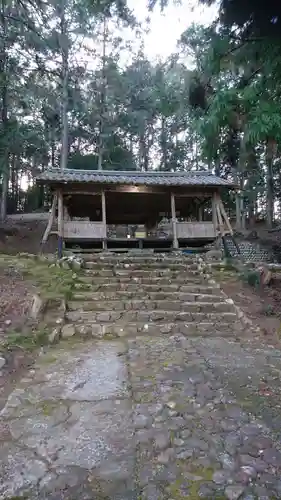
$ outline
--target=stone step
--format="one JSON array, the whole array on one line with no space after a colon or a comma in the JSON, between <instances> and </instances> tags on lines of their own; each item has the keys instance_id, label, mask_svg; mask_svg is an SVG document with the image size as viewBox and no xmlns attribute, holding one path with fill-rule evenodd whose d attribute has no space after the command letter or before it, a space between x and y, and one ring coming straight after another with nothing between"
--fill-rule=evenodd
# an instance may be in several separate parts
<instances>
[{"instance_id":1,"label":"stone step","mask_svg":"<svg viewBox=\"0 0 281 500\"><path fill-rule=\"evenodd\" d=\"M182 274L175 276L171 275L169 276L152 276L151 273L148 273L144 276L101 276L85 275L77 277L77 283L87 283L91 285L122 285L132 283L136 283L140 286L147 285L172 286L170 291L179 289L179 286L186 284L201 285L208 284L207 279L202 276L197 275L195 276L186 276Z\"/></svg>"},{"instance_id":2,"label":"stone step","mask_svg":"<svg viewBox=\"0 0 281 500\"><path fill-rule=\"evenodd\" d=\"M90 301L113 300L122 300L131 301L141 297L142 300L159 301L164 300L186 302L216 303L225 302L225 297L221 295L216 295L211 293L207 294L198 293L195 288L195 292L191 293L182 292L156 291L143 290L136 286L136 288L131 291L126 290L108 291L99 291L93 292L92 290L88 290L74 293L72 299L79 301Z\"/></svg>"},{"instance_id":3,"label":"stone step","mask_svg":"<svg viewBox=\"0 0 281 500\"><path fill-rule=\"evenodd\" d=\"M84 262L109 263L143 263L163 262L168 263L178 263L184 262L193 264L197 259L196 255L188 255L183 253L175 254L171 253L167 254L154 253L146 254L142 252L135 254L125 253L127 254L120 253L98 254L88 253L84 253L78 256L82 258Z\"/></svg>"},{"instance_id":4,"label":"stone step","mask_svg":"<svg viewBox=\"0 0 281 500\"><path fill-rule=\"evenodd\" d=\"M90 322L107 323L115 321L122 321L122 323L135 322L168 322L213 322L213 324L221 322L235 322L237 319L237 314L234 312L219 312L219 311L207 313L206 312L163 310L114 310L110 309L102 311L87 311L82 309L80 310L68 310L65 315L67 321L74 322Z\"/></svg>"},{"instance_id":5,"label":"stone step","mask_svg":"<svg viewBox=\"0 0 281 500\"><path fill-rule=\"evenodd\" d=\"M69 311L75 311L83 309L83 311L138 311L147 310L171 312L206 313L206 314L214 312L234 312L233 306L234 305L223 301L215 303L209 302L198 302L192 301L188 302L184 302L177 300L172 301L170 300L161 300L155 301L139 299L122 301L123 300L95 300L83 301L81 302L76 300L68 302L67 306Z\"/></svg>"},{"instance_id":6,"label":"stone step","mask_svg":"<svg viewBox=\"0 0 281 500\"><path fill-rule=\"evenodd\" d=\"M129 268L119 269L112 267L111 269L105 268L106 269L98 268L84 269L84 274L88 276L115 277L137 277L141 278L150 276L151 277L170 277L176 280L179 276L183 276L192 277L201 276L201 273L196 269L192 269L192 270L184 268L178 269L176 270L167 268L159 269L133 269Z\"/></svg>"},{"instance_id":7,"label":"stone step","mask_svg":"<svg viewBox=\"0 0 281 500\"><path fill-rule=\"evenodd\" d=\"M182 282L173 283L160 280L155 280L151 283L138 282L132 281L112 283L112 280L107 283L102 282L98 284L95 280L88 280L81 282L76 282L74 286L75 290L83 291L84 294L86 290L90 294L94 293L105 294L114 294L115 297L117 293L124 294L129 293L136 297L136 291L138 294L165 293L175 293L176 295L180 293L193 294L198 294L215 295L220 293L220 289L218 285L211 286L207 284L206 285L202 284L202 279L199 284L183 284Z\"/></svg>"},{"instance_id":8,"label":"stone step","mask_svg":"<svg viewBox=\"0 0 281 500\"><path fill-rule=\"evenodd\" d=\"M137 262L133 261L129 262L126 261L122 262L117 261L115 262L91 261L86 261L84 264L84 268L88 269L101 270L137 270L168 270L172 271L193 270L198 270L198 266L197 262L184 261L175 263L174 261L169 262L165 261L143 262Z\"/></svg>"},{"instance_id":9,"label":"stone step","mask_svg":"<svg viewBox=\"0 0 281 500\"><path fill-rule=\"evenodd\" d=\"M77 323L68 331L73 331L77 334L84 337L94 337L101 338L107 335L116 337L135 336L146 333L150 335L169 334L182 334L188 336L224 336L234 336L242 331L243 327L240 321L236 320L231 323L232 324L223 322L215 324L212 322L200 322L196 324L193 322L161 322L157 323L149 322L130 322L125 324L120 322L108 323L101 324L93 322L91 323Z\"/></svg>"}]
</instances>

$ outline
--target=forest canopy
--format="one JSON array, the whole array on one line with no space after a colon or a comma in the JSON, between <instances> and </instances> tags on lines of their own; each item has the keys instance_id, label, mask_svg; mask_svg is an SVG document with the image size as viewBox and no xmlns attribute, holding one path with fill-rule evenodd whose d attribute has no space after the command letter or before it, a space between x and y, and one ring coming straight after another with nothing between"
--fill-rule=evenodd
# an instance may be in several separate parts
<instances>
[{"instance_id":1,"label":"forest canopy","mask_svg":"<svg viewBox=\"0 0 281 500\"><path fill-rule=\"evenodd\" d=\"M281 129L280 99L281 93L280 6L275 2L243 2L239 0L222 0L216 20L209 25L189 25L183 33L178 33L177 50L165 59L153 61L146 56L143 43L150 21L140 24L124 0L59 0L43 3L39 0L16 0L12 3L4 1L0 7L1 82L0 89L1 108L0 133L1 219L5 220L7 213L40 208L49 209L48 192L36 187L34 180L37 173L49 167L123 170L148 169L172 170L209 169L218 175L235 180L241 189L235 199L225 199L229 214L236 217L237 228L244 226L259 218L266 218L269 228L280 213L281 179L280 173L281 151L280 145ZM147 5L147 18L156 4L164 9L168 2L156 0Z\"/></svg>"}]
</instances>

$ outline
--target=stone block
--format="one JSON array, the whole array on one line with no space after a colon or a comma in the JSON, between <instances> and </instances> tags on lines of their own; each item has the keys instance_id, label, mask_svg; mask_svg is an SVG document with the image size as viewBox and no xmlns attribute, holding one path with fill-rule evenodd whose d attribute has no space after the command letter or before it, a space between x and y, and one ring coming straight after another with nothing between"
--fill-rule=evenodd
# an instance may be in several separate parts
<instances>
[{"instance_id":1,"label":"stone block","mask_svg":"<svg viewBox=\"0 0 281 500\"><path fill-rule=\"evenodd\" d=\"M61 327L57 327L52 330L52 331L48 336L48 342L52 344L58 342L60 338L61 332Z\"/></svg>"},{"instance_id":2,"label":"stone block","mask_svg":"<svg viewBox=\"0 0 281 500\"><path fill-rule=\"evenodd\" d=\"M63 339L69 338L75 335L76 332L75 327L73 324L67 324L63 326L61 330L61 335Z\"/></svg>"},{"instance_id":3,"label":"stone block","mask_svg":"<svg viewBox=\"0 0 281 500\"><path fill-rule=\"evenodd\" d=\"M30 316L31 318L36 320L37 319L44 313L46 305L46 301L42 299L39 295L38 296L37 294L33 296L33 299L30 312Z\"/></svg>"}]
</instances>

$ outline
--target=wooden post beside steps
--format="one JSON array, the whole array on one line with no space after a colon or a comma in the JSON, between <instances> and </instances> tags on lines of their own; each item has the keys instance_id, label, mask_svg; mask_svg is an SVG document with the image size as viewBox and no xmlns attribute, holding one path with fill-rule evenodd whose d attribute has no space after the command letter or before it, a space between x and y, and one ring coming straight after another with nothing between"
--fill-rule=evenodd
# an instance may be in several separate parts
<instances>
[{"instance_id":1,"label":"wooden post beside steps","mask_svg":"<svg viewBox=\"0 0 281 500\"><path fill-rule=\"evenodd\" d=\"M178 249L179 245L178 243L177 232L177 222L176 215L175 198L174 193L171 193L171 209L172 221L173 239L173 249Z\"/></svg>"}]
</instances>

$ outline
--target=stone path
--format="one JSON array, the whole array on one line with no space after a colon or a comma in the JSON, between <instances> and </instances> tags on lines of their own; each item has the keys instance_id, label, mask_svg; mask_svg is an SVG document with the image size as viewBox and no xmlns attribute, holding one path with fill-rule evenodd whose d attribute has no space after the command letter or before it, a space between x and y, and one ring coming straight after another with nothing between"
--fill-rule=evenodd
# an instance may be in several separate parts
<instances>
[{"instance_id":1,"label":"stone path","mask_svg":"<svg viewBox=\"0 0 281 500\"><path fill-rule=\"evenodd\" d=\"M127 337L124 328L119 338L80 340L74 337L47 349L10 395L0 415L0 499L11 500L14 496L33 500L176 500L180 498L222 500L264 500L281 498L281 448L280 444L281 424L281 351L267 346L257 345L241 331L241 339L237 338L237 321L232 337L229 323L224 337L224 322L218 328L202 321L200 333L183 328L184 322L180 320L164 332L154 324L153 330L138 332L135 327ZM164 327L163 317L159 324Z\"/></svg>"},{"instance_id":2,"label":"stone path","mask_svg":"<svg viewBox=\"0 0 281 500\"><path fill-rule=\"evenodd\" d=\"M188 339L181 334L171 336L142 336L135 339L66 344L51 348L46 352L10 396L1 416L0 478L0 499L26 494L26 498L55 500L126 499L142 500L192 498L243 500L281 498L281 473L280 431L281 427L280 394L281 353L273 348L258 349L220 338ZM270 396L260 390L261 378L270 388Z\"/></svg>"}]
</instances>

